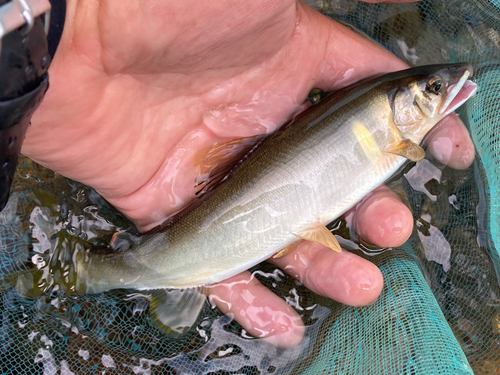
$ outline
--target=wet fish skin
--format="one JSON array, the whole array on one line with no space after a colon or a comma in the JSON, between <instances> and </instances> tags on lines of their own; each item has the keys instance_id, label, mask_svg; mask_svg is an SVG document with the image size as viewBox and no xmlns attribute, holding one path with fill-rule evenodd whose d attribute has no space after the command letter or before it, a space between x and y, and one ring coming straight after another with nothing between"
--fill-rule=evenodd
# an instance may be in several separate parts
<instances>
[{"instance_id":1,"label":"wet fish skin","mask_svg":"<svg viewBox=\"0 0 500 375\"><path fill-rule=\"evenodd\" d=\"M270 257L284 247L298 240L297 234L317 223L327 224L350 209L368 193L381 184L399 169L408 159L383 150L394 150L403 137L417 146L430 129L449 112L442 106L445 101L450 109L455 103L450 101L451 93L463 101L469 98L475 89L470 81L462 79L472 72L472 67L466 64L419 67L385 75L337 92L295 118L287 129L268 138L257 152L252 155L235 174L220 186L215 193L190 212L178 214L175 223L160 233L145 236L140 244L127 251L108 254L92 254L79 260L77 270L78 278L76 291L80 293L97 293L116 288L147 289L196 287L221 281L239 273ZM431 87L437 76L442 87L440 92L434 94Z\"/></svg>"}]
</instances>

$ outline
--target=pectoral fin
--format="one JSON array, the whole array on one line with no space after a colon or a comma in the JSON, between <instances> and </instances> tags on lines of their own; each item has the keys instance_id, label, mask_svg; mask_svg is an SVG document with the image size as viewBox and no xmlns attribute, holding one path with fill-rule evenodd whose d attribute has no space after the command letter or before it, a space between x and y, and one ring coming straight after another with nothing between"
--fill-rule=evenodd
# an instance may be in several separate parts
<instances>
[{"instance_id":1,"label":"pectoral fin","mask_svg":"<svg viewBox=\"0 0 500 375\"><path fill-rule=\"evenodd\" d=\"M339 243L335 237L327 227L321 224L317 224L311 228L297 234L296 235L302 239L322 244L328 247L337 252L341 252L342 250Z\"/></svg>"},{"instance_id":2,"label":"pectoral fin","mask_svg":"<svg viewBox=\"0 0 500 375\"><path fill-rule=\"evenodd\" d=\"M393 154L401 156L416 162L421 160L425 158L425 151L419 145L408 139L402 139L400 142L394 145L391 145L384 150L384 152Z\"/></svg>"},{"instance_id":3,"label":"pectoral fin","mask_svg":"<svg viewBox=\"0 0 500 375\"><path fill-rule=\"evenodd\" d=\"M206 296L204 288L192 288L188 289L160 289L151 291L150 300L150 313L153 324L164 333L171 337L176 338L182 336L188 332L191 327L195 324L206 300Z\"/></svg>"}]
</instances>

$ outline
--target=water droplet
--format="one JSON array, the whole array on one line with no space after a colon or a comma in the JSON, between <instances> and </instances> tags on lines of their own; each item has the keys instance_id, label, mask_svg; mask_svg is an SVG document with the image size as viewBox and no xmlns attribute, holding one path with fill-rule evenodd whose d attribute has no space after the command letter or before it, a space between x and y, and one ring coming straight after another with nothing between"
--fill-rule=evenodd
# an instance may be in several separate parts
<instances>
[{"instance_id":1,"label":"water droplet","mask_svg":"<svg viewBox=\"0 0 500 375\"><path fill-rule=\"evenodd\" d=\"M41 65L43 69L49 68L48 67L49 65L51 60L49 55L47 54L45 54L42 59L42 61Z\"/></svg>"},{"instance_id":2,"label":"water droplet","mask_svg":"<svg viewBox=\"0 0 500 375\"><path fill-rule=\"evenodd\" d=\"M31 64L29 64L25 69L25 74L28 76L33 74L35 70L34 66Z\"/></svg>"}]
</instances>

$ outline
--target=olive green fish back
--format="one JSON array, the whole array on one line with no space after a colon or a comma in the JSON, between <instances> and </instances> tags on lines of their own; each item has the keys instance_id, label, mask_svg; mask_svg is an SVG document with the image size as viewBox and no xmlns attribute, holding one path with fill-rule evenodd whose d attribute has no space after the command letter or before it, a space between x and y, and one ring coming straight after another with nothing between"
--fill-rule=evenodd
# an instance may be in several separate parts
<instances>
[{"instance_id":1,"label":"olive green fish back","mask_svg":"<svg viewBox=\"0 0 500 375\"><path fill-rule=\"evenodd\" d=\"M21 163L7 209L0 214L0 374L313 374L373 375L388 374L500 374L500 284L498 278L500 267L500 64L500 0L426 0L409 4L369 4L348 0L306 0L309 5L357 30L385 47L412 65L467 61L475 65L475 80L479 86L477 94L458 111L469 129L476 146L476 162L466 171L454 171L429 156L389 184L411 206L416 224L413 235L404 246L377 254L353 242L354 251L376 263L384 274L385 284L381 297L371 306L360 308L347 307L312 294L302 285L268 264L253 269L257 278L294 306L308 327L306 337L298 347L283 350L252 338L236 323L207 304L195 328L180 340L169 339L151 324L147 295L128 290L118 290L91 296L71 296L63 290L74 285L74 259L79 254L106 246L115 231L127 229L130 224L91 189L57 175L26 159ZM335 233L348 238L348 229L340 221ZM33 298L20 297L15 287L28 289Z\"/></svg>"}]
</instances>

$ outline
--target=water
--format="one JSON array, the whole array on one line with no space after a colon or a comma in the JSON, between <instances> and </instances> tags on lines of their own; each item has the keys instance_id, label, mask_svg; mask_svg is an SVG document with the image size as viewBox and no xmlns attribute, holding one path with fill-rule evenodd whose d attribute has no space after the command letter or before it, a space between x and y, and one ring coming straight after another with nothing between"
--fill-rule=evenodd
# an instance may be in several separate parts
<instances>
[{"instance_id":1,"label":"water","mask_svg":"<svg viewBox=\"0 0 500 375\"><path fill-rule=\"evenodd\" d=\"M481 166L477 161L467 170L460 171L452 169L441 164L428 153L427 158L415 164L409 165L398 178L394 179L389 185L411 209L416 223L413 235L403 247L418 262L419 266L457 340L460 344L476 374L490 374L499 372L500 364L498 358L500 351L500 284L494 261L495 251L488 247L485 230L485 222L487 218L486 198L484 192L484 183L480 177ZM340 219L331 225L335 232L344 237L341 242L344 247L369 257L374 257L392 252L392 248L384 249L368 246L353 235L346 220ZM490 359L497 358L497 362Z\"/></svg>"},{"instance_id":2,"label":"water","mask_svg":"<svg viewBox=\"0 0 500 375\"><path fill-rule=\"evenodd\" d=\"M412 210L416 224L412 238L401 248L378 249L357 239L344 219L333 223L334 233L344 238L342 244L377 264L384 274L386 284L379 300L366 308L351 308L312 294L292 278L266 264L252 269L258 279L294 306L308 327L304 341L296 348L280 349L248 335L240 325L207 304L195 328L181 340L170 340L150 323L148 298L131 290L118 290L91 296L72 296L75 255L107 247L115 231L135 230L126 219L89 188L63 178L25 159L21 163L14 185L11 206L0 215L0 312L0 371L12 374L69 374L73 373L140 374L169 373L252 374L385 373L419 373L466 374L472 368L476 374L500 374L500 294L495 255L488 233L489 212L483 167L479 160L465 171L454 171L429 156L416 166L410 165L389 184ZM445 2L428 1L385 9L349 0L309 0L311 4L367 34L411 64L463 60L475 63L486 61L499 46L498 30L492 27L494 14L491 7L460 2L460 6L445 6ZM20 297L18 289L30 298Z\"/></svg>"},{"instance_id":3,"label":"water","mask_svg":"<svg viewBox=\"0 0 500 375\"><path fill-rule=\"evenodd\" d=\"M300 346L290 349L279 349L264 341L253 338L238 324L207 303L197 325L184 338L177 340L170 339L153 327L150 320L148 298L143 294L123 289L92 296L72 295L76 270L74 260L77 254L107 247L115 231L134 230L130 222L99 196L93 189L63 178L27 159L22 159L15 180L9 206L0 215L3 233L1 239L3 247L9 256L2 259L4 282L4 291L0 298L0 307L4 317L0 333L4 336L2 353L9 353L0 362L11 371L17 368L18 373L53 373L64 370L79 373L108 371L119 368L120 373L137 373L179 368L197 373L227 373L219 371L235 371L269 373L281 373L291 366L298 358L311 352L319 326L329 313L329 309L321 306L322 298L311 294L297 281L267 264L254 270L256 277L291 303L297 310L306 324L313 328Z\"/></svg>"},{"instance_id":4,"label":"water","mask_svg":"<svg viewBox=\"0 0 500 375\"><path fill-rule=\"evenodd\" d=\"M490 373L491 368L485 371L485 358L498 356L498 341L499 328L492 323L498 318L500 287L491 252L484 238L484 230L486 217L485 198L480 189L482 182L477 178L480 166L476 161L472 167L464 171L457 171L431 164L427 167L443 170L439 180L430 180L425 184L427 192L413 192L409 195L417 225L416 229L420 242L413 238L412 247L420 263L423 272L446 318L476 373ZM500 364L496 363L493 367L498 369ZM411 190L406 186L407 191Z\"/></svg>"},{"instance_id":5,"label":"water","mask_svg":"<svg viewBox=\"0 0 500 375\"><path fill-rule=\"evenodd\" d=\"M184 368L195 373L287 373L305 358L312 358L320 352L318 346L326 335L325 330L346 308L334 302L313 294L297 281L270 265L264 264L253 269L254 274L261 282L290 303L298 312L308 327L306 337L298 348L278 349L270 344L252 337L238 324L207 303L196 327L185 337L179 340L169 339L152 326L149 315L149 301L146 295L123 289L92 296L74 296L72 290L75 274L74 259L77 254L107 247L115 231L134 230L132 224L90 188L55 174L24 158L16 177L10 204L1 216L5 252L2 271L4 286L0 307L3 311L2 336L3 353L15 351L16 356L7 358L1 363L19 366L34 373L68 370L77 373L111 371L136 373ZM484 357L488 350L497 350L500 321L498 313L500 290L496 273L480 233L485 214L481 195L478 188L477 163L465 171L457 171L440 164L429 155L422 162L410 164L388 184L412 209L416 223L414 234L405 248L418 263L453 331L472 364L485 365ZM332 231L343 239L342 244L353 251L378 263L399 255L398 249L378 249L362 242L354 236L346 220L342 219L331 224ZM21 297L17 291L30 298Z\"/></svg>"}]
</instances>

